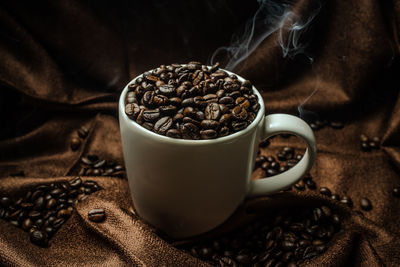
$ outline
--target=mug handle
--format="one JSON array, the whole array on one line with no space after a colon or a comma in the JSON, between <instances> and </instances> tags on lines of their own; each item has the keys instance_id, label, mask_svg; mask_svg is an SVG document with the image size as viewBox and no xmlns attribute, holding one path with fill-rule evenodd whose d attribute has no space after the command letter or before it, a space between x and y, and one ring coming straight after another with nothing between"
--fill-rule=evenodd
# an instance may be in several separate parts
<instances>
[{"instance_id":1,"label":"mug handle","mask_svg":"<svg viewBox=\"0 0 400 267\"><path fill-rule=\"evenodd\" d=\"M300 137L307 143L307 149L301 160L294 166L290 169L280 174L266 178L255 180L251 180L248 196L251 197L269 194L285 189L289 187L296 182L310 170L313 165L316 158L316 143L314 135L308 124L301 119L292 115L282 114L273 114L264 117L264 124L262 128L261 139L262 141L274 135L282 133L289 133Z\"/></svg>"}]
</instances>

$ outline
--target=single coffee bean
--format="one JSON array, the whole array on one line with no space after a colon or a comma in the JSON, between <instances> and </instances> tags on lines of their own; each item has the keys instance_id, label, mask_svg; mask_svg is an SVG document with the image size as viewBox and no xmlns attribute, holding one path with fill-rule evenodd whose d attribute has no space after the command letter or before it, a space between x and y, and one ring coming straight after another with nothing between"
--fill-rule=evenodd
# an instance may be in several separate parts
<instances>
[{"instance_id":1,"label":"single coffee bean","mask_svg":"<svg viewBox=\"0 0 400 267\"><path fill-rule=\"evenodd\" d=\"M163 117L156 122L154 126L154 130L158 133L164 135L171 127L173 122L171 117L165 116L167 117Z\"/></svg>"},{"instance_id":2,"label":"single coffee bean","mask_svg":"<svg viewBox=\"0 0 400 267\"><path fill-rule=\"evenodd\" d=\"M97 222L101 222L105 220L106 215L105 210L100 208L95 208L97 209L93 209L88 212L88 217L90 221Z\"/></svg>"},{"instance_id":3,"label":"single coffee bean","mask_svg":"<svg viewBox=\"0 0 400 267\"><path fill-rule=\"evenodd\" d=\"M212 139L217 137L217 133L216 131L212 129L207 129L209 130L201 130L200 132L202 139Z\"/></svg>"},{"instance_id":4,"label":"single coffee bean","mask_svg":"<svg viewBox=\"0 0 400 267\"><path fill-rule=\"evenodd\" d=\"M219 126L219 122L218 122L214 120L202 120L201 123L202 128L205 129L217 129Z\"/></svg>"},{"instance_id":5,"label":"single coffee bean","mask_svg":"<svg viewBox=\"0 0 400 267\"><path fill-rule=\"evenodd\" d=\"M39 230L35 230L31 232L30 237L31 242L35 244L43 247L47 246L48 242L47 234Z\"/></svg>"},{"instance_id":6,"label":"single coffee bean","mask_svg":"<svg viewBox=\"0 0 400 267\"><path fill-rule=\"evenodd\" d=\"M340 196L337 194L332 194L331 199L334 200L340 200Z\"/></svg>"},{"instance_id":7,"label":"single coffee bean","mask_svg":"<svg viewBox=\"0 0 400 267\"><path fill-rule=\"evenodd\" d=\"M205 110L205 115L206 119L211 120L218 120L221 114L219 106L217 103L212 103L208 104Z\"/></svg>"},{"instance_id":8,"label":"single coffee bean","mask_svg":"<svg viewBox=\"0 0 400 267\"><path fill-rule=\"evenodd\" d=\"M331 121L330 124L331 127L335 129L340 129L344 127L344 124L342 122L338 121Z\"/></svg>"},{"instance_id":9,"label":"single coffee bean","mask_svg":"<svg viewBox=\"0 0 400 267\"><path fill-rule=\"evenodd\" d=\"M70 217L71 215L71 211L67 209L60 209L57 214L57 217L60 218L65 218L63 219Z\"/></svg>"},{"instance_id":10,"label":"single coffee bean","mask_svg":"<svg viewBox=\"0 0 400 267\"><path fill-rule=\"evenodd\" d=\"M320 189L320 193L323 195L325 195L329 197L330 195L331 197L331 190L330 192L329 188L325 187L321 187Z\"/></svg>"},{"instance_id":11,"label":"single coffee bean","mask_svg":"<svg viewBox=\"0 0 400 267\"><path fill-rule=\"evenodd\" d=\"M369 140L369 139L365 134L361 134L360 137L360 141L363 142L367 143Z\"/></svg>"},{"instance_id":12,"label":"single coffee bean","mask_svg":"<svg viewBox=\"0 0 400 267\"><path fill-rule=\"evenodd\" d=\"M71 139L71 141L70 146L73 151L77 150L80 147L81 143L81 141L77 138L75 137Z\"/></svg>"},{"instance_id":13,"label":"single coffee bean","mask_svg":"<svg viewBox=\"0 0 400 267\"><path fill-rule=\"evenodd\" d=\"M400 186L398 187L393 188L392 193L395 197L400 197Z\"/></svg>"},{"instance_id":14,"label":"single coffee bean","mask_svg":"<svg viewBox=\"0 0 400 267\"><path fill-rule=\"evenodd\" d=\"M166 132L166 136L173 138L181 138L181 135L179 130L175 129L170 129Z\"/></svg>"},{"instance_id":15,"label":"single coffee bean","mask_svg":"<svg viewBox=\"0 0 400 267\"><path fill-rule=\"evenodd\" d=\"M365 142L362 142L361 145L362 152L363 151L367 152L371 150L371 146L370 148L369 143Z\"/></svg>"},{"instance_id":16,"label":"single coffee bean","mask_svg":"<svg viewBox=\"0 0 400 267\"><path fill-rule=\"evenodd\" d=\"M34 207L32 207L36 210L40 210L44 208L45 204L44 197L42 196L40 197L39 197L36 199L34 203Z\"/></svg>"},{"instance_id":17,"label":"single coffee bean","mask_svg":"<svg viewBox=\"0 0 400 267\"><path fill-rule=\"evenodd\" d=\"M368 211L372 209L372 205L369 199L365 198L362 198L360 202L360 206L363 210Z\"/></svg>"},{"instance_id":18,"label":"single coffee bean","mask_svg":"<svg viewBox=\"0 0 400 267\"><path fill-rule=\"evenodd\" d=\"M306 184L308 188L308 189L312 190L316 189L316 183L312 180L308 180L307 179Z\"/></svg>"},{"instance_id":19,"label":"single coffee bean","mask_svg":"<svg viewBox=\"0 0 400 267\"><path fill-rule=\"evenodd\" d=\"M303 181L301 180L294 185L294 186L297 190L304 191L305 189L305 185Z\"/></svg>"},{"instance_id":20,"label":"single coffee bean","mask_svg":"<svg viewBox=\"0 0 400 267\"><path fill-rule=\"evenodd\" d=\"M173 115L176 111L177 107L173 105L169 105L167 106L160 106L159 109L160 113L164 115Z\"/></svg>"},{"instance_id":21,"label":"single coffee bean","mask_svg":"<svg viewBox=\"0 0 400 267\"><path fill-rule=\"evenodd\" d=\"M240 131L246 128L247 126L247 122L245 121L235 121L231 123L231 125L232 129L236 132Z\"/></svg>"},{"instance_id":22,"label":"single coffee bean","mask_svg":"<svg viewBox=\"0 0 400 267\"><path fill-rule=\"evenodd\" d=\"M160 113L159 109L154 109L152 110L145 110L143 113L143 119L148 122L152 122L158 120L159 116L160 118Z\"/></svg>"},{"instance_id":23,"label":"single coffee bean","mask_svg":"<svg viewBox=\"0 0 400 267\"><path fill-rule=\"evenodd\" d=\"M54 228L58 229L59 227L60 229L61 225L66 221L62 218L57 218L59 219L54 220L52 224Z\"/></svg>"},{"instance_id":24,"label":"single coffee bean","mask_svg":"<svg viewBox=\"0 0 400 267\"><path fill-rule=\"evenodd\" d=\"M198 127L194 124L189 122L190 123L185 123L181 125L181 129L180 130L183 138L186 139L196 139L194 140L200 139L200 136Z\"/></svg>"},{"instance_id":25,"label":"single coffee bean","mask_svg":"<svg viewBox=\"0 0 400 267\"><path fill-rule=\"evenodd\" d=\"M372 149L377 149L378 148L378 144L372 141L368 143L369 147Z\"/></svg>"},{"instance_id":26,"label":"single coffee bean","mask_svg":"<svg viewBox=\"0 0 400 267\"><path fill-rule=\"evenodd\" d=\"M31 228L33 224L32 220L30 218L26 218L23 222L21 227L22 227L23 230L28 231L30 228L31 230Z\"/></svg>"},{"instance_id":27,"label":"single coffee bean","mask_svg":"<svg viewBox=\"0 0 400 267\"><path fill-rule=\"evenodd\" d=\"M12 200L8 197L2 197L0 200L0 205L3 207L7 208L12 204Z\"/></svg>"},{"instance_id":28,"label":"single coffee bean","mask_svg":"<svg viewBox=\"0 0 400 267\"><path fill-rule=\"evenodd\" d=\"M345 204L350 207L352 207L353 203L352 205L352 201L351 198L347 196L343 196L340 200L341 203Z\"/></svg>"},{"instance_id":29,"label":"single coffee bean","mask_svg":"<svg viewBox=\"0 0 400 267\"><path fill-rule=\"evenodd\" d=\"M50 198L47 202L46 204L46 208L50 210L51 209L55 208L57 204L57 202L54 198Z\"/></svg>"},{"instance_id":30,"label":"single coffee bean","mask_svg":"<svg viewBox=\"0 0 400 267\"><path fill-rule=\"evenodd\" d=\"M80 129L79 128L77 132L79 137L83 139L85 139L87 136L89 131L88 130L85 126L81 126Z\"/></svg>"},{"instance_id":31,"label":"single coffee bean","mask_svg":"<svg viewBox=\"0 0 400 267\"><path fill-rule=\"evenodd\" d=\"M82 181L80 177L77 177L75 178L70 181L69 180L69 184L72 188L76 188L80 187L81 183L82 185Z\"/></svg>"}]
</instances>

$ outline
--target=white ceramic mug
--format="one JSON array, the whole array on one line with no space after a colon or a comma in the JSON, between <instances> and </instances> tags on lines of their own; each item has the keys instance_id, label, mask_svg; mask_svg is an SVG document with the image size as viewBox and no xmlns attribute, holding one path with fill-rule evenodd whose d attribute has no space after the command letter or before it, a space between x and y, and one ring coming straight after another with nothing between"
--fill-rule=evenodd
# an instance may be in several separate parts
<instances>
[{"instance_id":1,"label":"white ceramic mug","mask_svg":"<svg viewBox=\"0 0 400 267\"><path fill-rule=\"evenodd\" d=\"M169 236L176 238L184 238L203 233L214 228L222 223L230 216L246 197L265 195L279 191L289 187L306 174L313 165L316 155L316 142L311 128L302 120L294 116L283 114L265 115L263 98L253 86L254 93L258 96L258 100L261 107L255 119L248 127L243 130L227 136L209 140L192 140L176 139L160 135L146 129L127 117L125 113L125 101L128 85L121 94L119 102L119 119L125 164L130 188L135 208L140 217ZM258 145L262 140L281 133L290 133L298 136L306 142L307 149L302 159L293 167L287 171L266 179L254 180L250 179L257 154ZM244 81L242 77L237 75L239 80Z\"/></svg>"}]
</instances>

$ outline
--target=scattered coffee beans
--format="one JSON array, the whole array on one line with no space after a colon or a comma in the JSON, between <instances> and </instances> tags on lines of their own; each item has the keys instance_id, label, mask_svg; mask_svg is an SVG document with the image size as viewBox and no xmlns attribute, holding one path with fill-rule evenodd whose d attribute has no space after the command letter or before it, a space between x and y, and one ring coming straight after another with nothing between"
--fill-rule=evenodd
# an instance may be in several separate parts
<instances>
[{"instance_id":1,"label":"scattered coffee beans","mask_svg":"<svg viewBox=\"0 0 400 267\"><path fill-rule=\"evenodd\" d=\"M307 207L299 209L290 209L278 212L267 211L268 215L261 215L250 224L218 238L194 244L185 245L180 248L194 256L210 263L215 266L297 266L313 258L326 251L330 241L335 233L341 229L341 222L339 216L333 213L329 207L325 206L315 208Z\"/></svg>"},{"instance_id":2,"label":"scattered coffee beans","mask_svg":"<svg viewBox=\"0 0 400 267\"><path fill-rule=\"evenodd\" d=\"M328 121L330 120L324 119L317 119L315 115L314 117L309 119L305 118L305 120L314 131L317 131L325 127L325 126L329 126L334 129L341 129L344 127L344 123L340 121L336 120Z\"/></svg>"},{"instance_id":3,"label":"scattered coffee beans","mask_svg":"<svg viewBox=\"0 0 400 267\"><path fill-rule=\"evenodd\" d=\"M374 149L379 149L380 145L380 141L379 137L374 137L371 139L366 135L365 134L361 134L360 137L360 144L361 150L366 152L370 151Z\"/></svg>"},{"instance_id":4,"label":"scattered coffee beans","mask_svg":"<svg viewBox=\"0 0 400 267\"><path fill-rule=\"evenodd\" d=\"M89 180L83 181L78 177L66 182L60 182L48 184L41 184L26 193L25 196L17 198L14 202L11 198L6 196L0 197L0 218L8 221L12 224L23 229L25 231L29 232L31 242L40 246L47 246L49 239L71 215L74 209L74 205L79 201L83 200L90 194L100 189L97 183Z\"/></svg>"},{"instance_id":5,"label":"scattered coffee beans","mask_svg":"<svg viewBox=\"0 0 400 267\"><path fill-rule=\"evenodd\" d=\"M125 101L125 112L128 117L149 130L159 134L174 138L193 139L212 139L225 136L245 129L255 118L260 108L257 97L253 92L252 85L248 80L241 82L236 75L230 75L222 70L218 69L218 63L210 68L198 62L190 62L186 64L162 65L158 68L145 73L130 84Z\"/></svg>"},{"instance_id":6,"label":"scattered coffee beans","mask_svg":"<svg viewBox=\"0 0 400 267\"><path fill-rule=\"evenodd\" d=\"M97 222L101 222L105 220L106 214L104 209L96 208L97 209L93 209L88 212L88 217L90 221Z\"/></svg>"},{"instance_id":7,"label":"scattered coffee beans","mask_svg":"<svg viewBox=\"0 0 400 267\"><path fill-rule=\"evenodd\" d=\"M112 176L125 177L125 168L121 165L112 160L108 160L102 159L98 156L94 154L89 154L82 157L81 160L81 168L78 175L83 176Z\"/></svg>"}]
</instances>

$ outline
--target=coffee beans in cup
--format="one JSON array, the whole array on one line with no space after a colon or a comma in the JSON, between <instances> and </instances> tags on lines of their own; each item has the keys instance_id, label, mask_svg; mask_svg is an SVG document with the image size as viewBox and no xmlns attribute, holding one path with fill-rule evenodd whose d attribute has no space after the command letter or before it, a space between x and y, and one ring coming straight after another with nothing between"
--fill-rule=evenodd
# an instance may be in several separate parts
<instances>
[{"instance_id":1,"label":"coffee beans in cup","mask_svg":"<svg viewBox=\"0 0 400 267\"><path fill-rule=\"evenodd\" d=\"M158 134L174 138L190 139L194 140L205 139L212 139L229 135L242 130L249 126L255 118L260 108L257 95L253 93L251 81L240 81L236 75L229 74L225 71L218 68L218 63L210 67L197 62L190 62L186 64L179 64L163 65L151 71L146 72L129 85L125 100L125 114L143 127Z\"/></svg>"}]
</instances>

